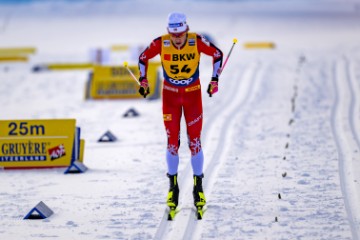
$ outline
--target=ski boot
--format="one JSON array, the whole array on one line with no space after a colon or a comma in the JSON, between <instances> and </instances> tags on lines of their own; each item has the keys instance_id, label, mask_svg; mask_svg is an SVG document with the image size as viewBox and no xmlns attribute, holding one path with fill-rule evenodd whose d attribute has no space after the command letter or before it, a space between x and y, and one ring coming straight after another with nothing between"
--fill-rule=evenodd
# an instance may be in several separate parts
<instances>
[{"instance_id":1,"label":"ski boot","mask_svg":"<svg viewBox=\"0 0 360 240\"><path fill-rule=\"evenodd\" d=\"M194 175L194 185L193 192L194 204L196 208L197 212L197 219L202 219L203 215L203 207L205 206L206 202L205 196L203 191L202 182L202 178L204 177L203 173L201 176L198 176Z\"/></svg>"},{"instance_id":2,"label":"ski boot","mask_svg":"<svg viewBox=\"0 0 360 240\"><path fill-rule=\"evenodd\" d=\"M170 186L167 198L167 205L168 205L170 209L169 208L168 220L173 220L175 216L176 212L176 209L178 205L179 193L179 189L177 179L177 174L173 175L167 174L167 175L169 178L170 182Z\"/></svg>"}]
</instances>

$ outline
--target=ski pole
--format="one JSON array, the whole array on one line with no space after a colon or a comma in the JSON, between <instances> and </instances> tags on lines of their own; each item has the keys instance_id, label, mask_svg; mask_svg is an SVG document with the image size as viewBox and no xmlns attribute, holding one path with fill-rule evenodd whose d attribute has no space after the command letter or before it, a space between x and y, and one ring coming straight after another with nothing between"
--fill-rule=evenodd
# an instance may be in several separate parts
<instances>
[{"instance_id":1,"label":"ski pole","mask_svg":"<svg viewBox=\"0 0 360 240\"><path fill-rule=\"evenodd\" d=\"M228 54L226 59L225 60L224 65L222 67L219 75L221 74L224 69L229 58L236 43L237 43L237 39L235 37L233 40L233 44Z\"/></svg>"},{"instance_id":2,"label":"ski pole","mask_svg":"<svg viewBox=\"0 0 360 240\"><path fill-rule=\"evenodd\" d=\"M128 71L132 77L138 84L139 86L140 84L140 83L131 70L128 66L128 62L125 61L124 64L124 66Z\"/></svg>"}]
</instances>

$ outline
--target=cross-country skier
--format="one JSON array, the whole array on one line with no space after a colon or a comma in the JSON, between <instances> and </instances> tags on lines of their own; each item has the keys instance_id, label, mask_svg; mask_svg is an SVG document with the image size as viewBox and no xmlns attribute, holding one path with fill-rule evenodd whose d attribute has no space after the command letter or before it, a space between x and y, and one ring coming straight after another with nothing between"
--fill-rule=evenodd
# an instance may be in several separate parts
<instances>
[{"instance_id":1,"label":"cross-country skier","mask_svg":"<svg viewBox=\"0 0 360 240\"><path fill-rule=\"evenodd\" d=\"M221 70L223 57L222 51L202 36L196 33L190 32L186 20L186 16L182 13L174 12L169 14L168 19L168 25L167 29L168 33L153 40L149 46L139 55L140 84L139 93L145 97L150 93L147 77L147 68L149 60L160 53L164 79L162 94L162 104L164 125L167 133L167 146L166 157L168 169L167 175L170 180L170 187L167 199L167 203L169 207L175 209L178 204L179 190L177 178L179 159L178 151L180 144L180 121L183 113L184 114L187 128L188 142L191 153L191 159L193 174L194 185L193 192L195 206L200 207L204 206L206 202L202 186L204 156L201 145L201 135L203 116L201 89L199 74L200 53L203 53L213 58L213 73L207 91L210 97L218 91L218 79Z\"/></svg>"}]
</instances>

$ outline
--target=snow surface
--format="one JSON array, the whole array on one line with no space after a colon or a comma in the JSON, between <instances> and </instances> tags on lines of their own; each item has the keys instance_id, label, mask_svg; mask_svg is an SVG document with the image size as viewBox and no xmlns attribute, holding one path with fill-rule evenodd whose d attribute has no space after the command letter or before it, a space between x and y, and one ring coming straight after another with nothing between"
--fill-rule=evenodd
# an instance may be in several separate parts
<instances>
[{"instance_id":1,"label":"snow surface","mask_svg":"<svg viewBox=\"0 0 360 240\"><path fill-rule=\"evenodd\" d=\"M0 119L42 119L75 118L85 140L85 165L90 169L84 174L63 174L64 169L32 170L0 170L0 239L287 239L360 239L360 149L360 1L286 1L211 1L139 1L79 1L72 3L57 1L35 1L30 4L16 5L0 5L0 47L35 46L39 51L26 63L0 63ZM98 47L107 48L114 44L127 44L134 47L143 47L165 31L167 14L174 10L184 11L188 16L188 22L192 31L210 34L226 56L235 37L239 40L221 77L219 93L209 99L205 91L211 72L211 60L204 55L201 64L204 106L204 124L202 140L205 158L204 174L204 188L207 199L207 210L202 221L195 221L192 206L192 175L184 125L181 136L179 176L181 210L173 222L166 221L166 208L165 203L168 187L165 156L166 136L163 125L160 100L122 100L84 101L84 91L88 70L35 72L30 71L35 64L57 62L83 62L88 60L90 50ZM54 215L44 220L21 220L39 201L43 201L54 211ZM273 41L276 45L275 50L245 50L242 43L252 41ZM97 143L98 138L109 129L119 140L113 143ZM137 64L129 52L111 60L120 66L124 60ZM137 109L141 116L134 118L124 118L123 114L131 108Z\"/></svg>"}]
</instances>

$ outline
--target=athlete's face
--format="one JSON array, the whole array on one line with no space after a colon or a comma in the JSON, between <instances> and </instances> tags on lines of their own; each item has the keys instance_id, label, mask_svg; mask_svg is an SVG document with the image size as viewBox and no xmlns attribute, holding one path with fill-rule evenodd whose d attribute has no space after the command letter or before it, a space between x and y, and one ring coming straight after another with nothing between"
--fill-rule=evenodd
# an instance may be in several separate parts
<instances>
[{"instance_id":1,"label":"athlete's face","mask_svg":"<svg viewBox=\"0 0 360 240\"><path fill-rule=\"evenodd\" d=\"M183 46L186 40L187 32L183 32L183 33L174 34L170 34L170 36L171 40L176 47L180 47Z\"/></svg>"}]
</instances>

